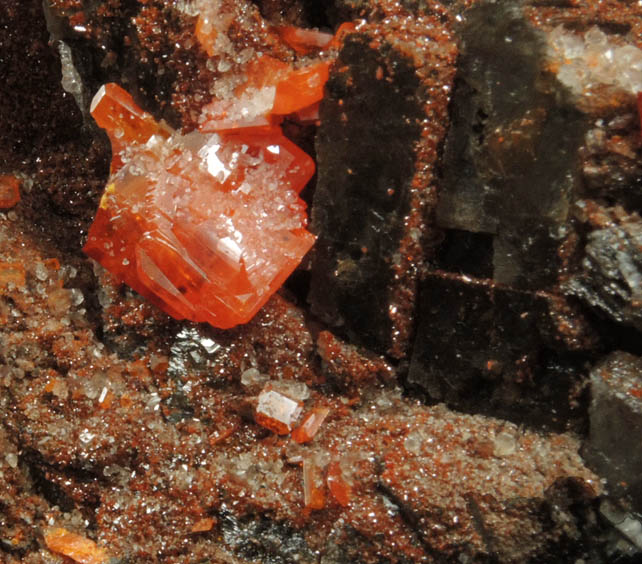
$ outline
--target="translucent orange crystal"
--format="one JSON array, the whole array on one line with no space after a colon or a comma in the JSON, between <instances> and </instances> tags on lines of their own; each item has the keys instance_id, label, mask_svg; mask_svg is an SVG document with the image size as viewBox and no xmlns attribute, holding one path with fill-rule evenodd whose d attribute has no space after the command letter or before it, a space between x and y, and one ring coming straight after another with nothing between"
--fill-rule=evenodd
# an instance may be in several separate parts
<instances>
[{"instance_id":1,"label":"translucent orange crystal","mask_svg":"<svg viewBox=\"0 0 642 564\"><path fill-rule=\"evenodd\" d=\"M324 61L290 72L286 80L278 81L272 112L276 114L289 114L298 111L319 101L323 98L323 90L329 76L330 61Z\"/></svg>"},{"instance_id":2,"label":"translucent orange crystal","mask_svg":"<svg viewBox=\"0 0 642 564\"><path fill-rule=\"evenodd\" d=\"M304 503L306 508L311 509L322 509L325 505L325 488L323 478L323 470L317 462L311 458L306 458L303 462Z\"/></svg>"},{"instance_id":3,"label":"translucent orange crystal","mask_svg":"<svg viewBox=\"0 0 642 564\"><path fill-rule=\"evenodd\" d=\"M109 84L101 89L92 103L92 114L107 131L113 144L113 173L102 198L84 250L114 275L171 315L224 328L247 322L282 284L313 244L315 237L306 230L305 204L297 195L315 172L312 159L282 134L280 128L247 129L207 134L198 132L182 135L155 121L136 106L130 96L117 85Z\"/></svg>"},{"instance_id":4,"label":"translucent orange crystal","mask_svg":"<svg viewBox=\"0 0 642 564\"><path fill-rule=\"evenodd\" d=\"M293 26L277 26L275 29L283 41L300 54L307 54L316 49L320 50L328 47L333 38L332 34L322 32Z\"/></svg>"},{"instance_id":5,"label":"translucent orange crystal","mask_svg":"<svg viewBox=\"0 0 642 564\"><path fill-rule=\"evenodd\" d=\"M328 468L327 481L328 487L332 495L340 505L344 507L348 506L352 497L352 486L344 471L341 466L341 463L337 461L332 461Z\"/></svg>"},{"instance_id":6,"label":"translucent orange crystal","mask_svg":"<svg viewBox=\"0 0 642 564\"><path fill-rule=\"evenodd\" d=\"M327 408L315 408L305 415L302 424L292 432L292 438L295 442L304 443L311 441L317 433L323 423L328 415L330 410Z\"/></svg>"},{"instance_id":7,"label":"translucent orange crystal","mask_svg":"<svg viewBox=\"0 0 642 564\"><path fill-rule=\"evenodd\" d=\"M226 100L214 100L204 108L199 128L202 132L227 131L242 128L252 128L262 130L278 124L284 115L300 112L304 112L308 108L314 108L323 97L324 86L329 76L330 61L323 61L296 69L290 65L266 55L248 64L246 71L247 79L245 83L236 89L234 98Z\"/></svg>"},{"instance_id":8,"label":"translucent orange crystal","mask_svg":"<svg viewBox=\"0 0 642 564\"><path fill-rule=\"evenodd\" d=\"M216 522L215 519L207 517L209 518L204 518L196 522L191 528L191 532L195 533L200 532L206 532L211 530Z\"/></svg>"},{"instance_id":9,"label":"translucent orange crystal","mask_svg":"<svg viewBox=\"0 0 642 564\"><path fill-rule=\"evenodd\" d=\"M53 528L46 531L44 535L45 544L52 552L63 555L80 564L103 564L107 562L109 558L108 554L104 549L97 546L95 542L80 535L71 532L63 528Z\"/></svg>"},{"instance_id":10,"label":"translucent orange crystal","mask_svg":"<svg viewBox=\"0 0 642 564\"><path fill-rule=\"evenodd\" d=\"M223 99L216 99L206 106L201 116L199 129L204 132L231 130L238 128L264 128L277 125L284 115L294 114L304 121L318 120L318 104L322 98L325 84L329 76L329 70L333 60L328 58L340 47L345 36L358 28L354 23L347 22L341 25L334 35L290 26L277 26L272 28L281 41L300 54L309 54L315 51L325 59L303 66L296 66L263 54L245 64L245 81L234 89L234 95ZM217 42L226 28L226 19L218 20L213 12L199 15L196 27L197 38L211 57L215 55Z\"/></svg>"},{"instance_id":11,"label":"translucent orange crystal","mask_svg":"<svg viewBox=\"0 0 642 564\"><path fill-rule=\"evenodd\" d=\"M15 177L11 175L0 175L0 209L6 209L15 206L20 200L20 190L19 192L20 185L19 180Z\"/></svg>"},{"instance_id":12,"label":"translucent orange crystal","mask_svg":"<svg viewBox=\"0 0 642 564\"><path fill-rule=\"evenodd\" d=\"M90 111L97 124L107 132L112 146L112 153L111 174L117 172L123 165L121 154L129 146L145 143L151 136L157 134L167 138L172 132L167 126L157 123L152 116L138 107L129 93L114 83L107 83L100 88L92 101Z\"/></svg>"}]
</instances>

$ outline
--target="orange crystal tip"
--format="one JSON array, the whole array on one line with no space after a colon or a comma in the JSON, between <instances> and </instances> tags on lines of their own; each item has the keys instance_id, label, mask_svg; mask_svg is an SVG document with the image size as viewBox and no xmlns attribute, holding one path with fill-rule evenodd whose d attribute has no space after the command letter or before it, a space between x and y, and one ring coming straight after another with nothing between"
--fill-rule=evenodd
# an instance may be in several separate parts
<instances>
[{"instance_id":1,"label":"orange crystal tip","mask_svg":"<svg viewBox=\"0 0 642 564\"><path fill-rule=\"evenodd\" d=\"M330 48L339 48L343 42L346 36L357 31L358 31L358 24L354 22L343 22L337 29L331 41L328 46Z\"/></svg>"},{"instance_id":2,"label":"orange crystal tip","mask_svg":"<svg viewBox=\"0 0 642 564\"><path fill-rule=\"evenodd\" d=\"M212 24L209 18L199 15L196 22L195 29L195 34L199 42L208 54L211 57L215 56L216 52L215 47L215 42L217 31Z\"/></svg>"},{"instance_id":3,"label":"orange crystal tip","mask_svg":"<svg viewBox=\"0 0 642 564\"><path fill-rule=\"evenodd\" d=\"M205 532L210 531L216 523L216 519L209 517L198 520L191 528L191 533Z\"/></svg>"},{"instance_id":4,"label":"orange crystal tip","mask_svg":"<svg viewBox=\"0 0 642 564\"><path fill-rule=\"evenodd\" d=\"M103 564L107 562L109 558L107 552L93 541L82 536L71 532L63 528L50 528L44 534L45 543L51 552L63 555L80 564Z\"/></svg>"},{"instance_id":5,"label":"orange crystal tip","mask_svg":"<svg viewBox=\"0 0 642 564\"><path fill-rule=\"evenodd\" d=\"M93 99L90 107L90 111L97 124L107 132L109 136L117 139L119 143L144 143L154 134L161 134L168 136L167 129L160 126L151 115L138 107L130 94L116 83L109 83L100 87Z\"/></svg>"},{"instance_id":6,"label":"orange crystal tip","mask_svg":"<svg viewBox=\"0 0 642 564\"><path fill-rule=\"evenodd\" d=\"M314 408L305 416L300 426L295 429L292 433L292 438L295 442L304 443L311 441L317 433L330 411L328 408Z\"/></svg>"},{"instance_id":7,"label":"orange crystal tip","mask_svg":"<svg viewBox=\"0 0 642 564\"><path fill-rule=\"evenodd\" d=\"M284 42L300 54L306 54L314 50L321 50L328 47L333 38L332 34L322 32L314 30L301 28L293 26L276 26L276 31Z\"/></svg>"},{"instance_id":8,"label":"orange crystal tip","mask_svg":"<svg viewBox=\"0 0 642 564\"><path fill-rule=\"evenodd\" d=\"M0 209L6 209L14 207L20 200L20 182L14 175L2 175L0 178Z\"/></svg>"},{"instance_id":9,"label":"orange crystal tip","mask_svg":"<svg viewBox=\"0 0 642 564\"><path fill-rule=\"evenodd\" d=\"M129 145L146 143L153 135L160 135L166 138L172 133L166 125L157 123L151 115L138 107L129 93L114 82L101 86L91 102L90 112L97 124L106 131L112 146L112 153L111 174L122 168L123 162L121 154L125 147Z\"/></svg>"},{"instance_id":10,"label":"orange crystal tip","mask_svg":"<svg viewBox=\"0 0 642 564\"><path fill-rule=\"evenodd\" d=\"M292 71L286 79L281 81L277 84L274 105L271 112L281 115L290 114L319 102L323 97L324 86L328 79L331 62L323 61L318 63Z\"/></svg>"}]
</instances>

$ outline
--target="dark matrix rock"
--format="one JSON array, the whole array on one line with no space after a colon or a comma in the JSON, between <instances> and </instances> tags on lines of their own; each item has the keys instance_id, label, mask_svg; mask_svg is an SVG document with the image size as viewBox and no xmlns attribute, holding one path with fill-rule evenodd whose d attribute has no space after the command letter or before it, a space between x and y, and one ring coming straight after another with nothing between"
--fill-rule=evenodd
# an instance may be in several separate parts
<instances>
[{"instance_id":1,"label":"dark matrix rock","mask_svg":"<svg viewBox=\"0 0 642 564\"><path fill-rule=\"evenodd\" d=\"M559 262L555 252L566 233L566 219L576 180L576 157L585 129L584 117L571 103L567 94L551 75L544 72L545 46L541 35L526 22L518 2L483 3L468 11L458 32L461 38L461 54L453 100L452 123L445 150L444 179L437 211L438 224L446 228L494 234L494 280L524 288L538 288L555 284Z\"/></svg>"},{"instance_id":2,"label":"dark matrix rock","mask_svg":"<svg viewBox=\"0 0 642 564\"><path fill-rule=\"evenodd\" d=\"M581 368L582 359L593 342L589 327L564 300L551 294L534 294L496 286L492 281L472 280L466 276L437 272L428 276L421 289L420 320L409 375L409 382L422 388L432 400L445 402L456 409L485 413L535 425L559 429L579 424L586 415L586 399L582 392L582 381L586 377Z\"/></svg>"},{"instance_id":3,"label":"dark matrix rock","mask_svg":"<svg viewBox=\"0 0 642 564\"><path fill-rule=\"evenodd\" d=\"M412 334L418 276L424 261L432 252L423 242L437 240L432 218L437 195L437 163L448 123L448 107L454 74L457 50L448 27L438 15L415 18L403 12L394 14L380 23L366 26L347 38L331 73L321 108L321 124L317 138L318 180L312 208L312 229L319 237L313 253L310 301L314 313L356 343L397 358L405 357Z\"/></svg>"},{"instance_id":4,"label":"dark matrix rock","mask_svg":"<svg viewBox=\"0 0 642 564\"><path fill-rule=\"evenodd\" d=\"M312 215L312 230L319 235L310 297L314 311L332 325L343 326L349 334L356 335L374 349L385 349L390 340L391 321L388 316L389 286L393 279L392 257L399 247L403 220L409 209L409 184L414 174L414 144L419 140L421 108L415 94L419 84L410 60L388 47L379 50L371 49L369 36L359 35L349 38L337 62L337 68L347 66L347 71L334 73L330 79L321 112L322 124L318 135L317 152L319 174ZM390 81L376 80L377 69L382 65L396 69Z\"/></svg>"},{"instance_id":5,"label":"dark matrix rock","mask_svg":"<svg viewBox=\"0 0 642 564\"><path fill-rule=\"evenodd\" d=\"M618 323L631 326L642 332L642 220L637 213L628 215L621 209L603 210L608 223L592 230L588 235L582 262L582 271L568 282L565 287L569 293L576 295L603 315Z\"/></svg>"}]
</instances>

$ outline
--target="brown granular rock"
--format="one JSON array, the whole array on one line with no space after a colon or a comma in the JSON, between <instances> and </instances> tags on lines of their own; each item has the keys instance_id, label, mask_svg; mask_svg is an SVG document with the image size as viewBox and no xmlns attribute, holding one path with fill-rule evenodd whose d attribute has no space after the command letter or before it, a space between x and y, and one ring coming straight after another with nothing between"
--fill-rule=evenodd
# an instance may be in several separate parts
<instances>
[{"instance_id":1,"label":"brown granular rock","mask_svg":"<svg viewBox=\"0 0 642 564\"><path fill-rule=\"evenodd\" d=\"M384 358L362 350L341 340L328 331L321 331L317 339L317 349L322 361L322 369L331 381L341 389L358 395L359 391L369 387L394 383L396 379L396 371Z\"/></svg>"},{"instance_id":2,"label":"brown granular rock","mask_svg":"<svg viewBox=\"0 0 642 564\"><path fill-rule=\"evenodd\" d=\"M184 328L165 348L152 338L130 361L117 355L97 340L64 263L57 270L18 219L2 227L3 257L19 249L28 262L24 286L6 286L2 299L10 320L2 327L2 413L7 446L5 463L29 470L33 484L20 477L9 497L33 496L22 512L36 503L46 515L19 527L28 544L17 543L19 554L27 557L42 541L38 531L47 526L62 526L96 540L113 555L141 561L196 562L201 558L222 558L226 551L251 560L263 554L269 538L282 538L278 563L296 554L311 563L317 550L333 562L358 561L438 561L437 555L476 554L490 551L475 525L479 513L496 544L509 558L546 551L554 537L539 535L540 542L515 547L500 540L515 528L542 531L544 515L534 518L532 505L503 516L500 508L512 498L526 498L541 509L547 488L559 478L574 477L595 483L577 456L577 443L565 436L541 437L500 421L454 414L444 407L430 408L401 399L393 389L376 390L366 379L361 386L370 390L360 401L321 391L315 378L314 347L300 311L277 296L254 322L236 332L222 334L202 329L185 334ZM243 406L255 393L239 385L241 372L255 366L272 382L308 382L305 407L327 407L331 412L312 441L304 445L276 436L256 425ZM301 460L315 460L325 481L336 462L350 490L347 506L326 487L326 507L317 511L304 511ZM464 525L439 535L437 540L424 538L424 522L440 530L444 514L458 515ZM206 518L214 518L212 530L193 534L194 525ZM355 352L342 346L347 369ZM431 468L439 474L427 481L420 477ZM477 506L465 504L471 495Z\"/></svg>"}]
</instances>

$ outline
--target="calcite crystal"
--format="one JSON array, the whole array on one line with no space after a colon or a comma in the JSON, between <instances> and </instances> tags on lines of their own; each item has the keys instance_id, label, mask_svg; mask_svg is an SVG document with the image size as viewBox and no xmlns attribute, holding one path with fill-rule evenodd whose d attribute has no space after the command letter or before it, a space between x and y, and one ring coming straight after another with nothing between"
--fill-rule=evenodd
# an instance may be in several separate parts
<instances>
[{"instance_id":1,"label":"calcite crystal","mask_svg":"<svg viewBox=\"0 0 642 564\"><path fill-rule=\"evenodd\" d=\"M258 404L256 409L255 418L258 424L280 435L286 435L292 430L302 411L302 406L300 402L281 393L273 388L268 384L261 393L258 398Z\"/></svg>"},{"instance_id":2,"label":"calcite crystal","mask_svg":"<svg viewBox=\"0 0 642 564\"><path fill-rule=\"evenodd\" d=\"M175 318L209 323L220 328L228 328L248 321L288 277L314 242L314 236L306 230L305 203L297 196L315 171L312 159L283 135L279 127L249 128L206 135L198 132L183 135L156 121L136 105L130 95L114 83L100 88L92 104L91 111L98 124L108 132L113 148L112 174L83 250L121 280Z\"/></svg>"},{"instance_id":3,"label":"calcite crystal","mask_svg":"<svg viewBox=\"0 0 642 564\"><path fill-rule=\"evenodd\" d=\"M593 26L582 35L579 35L567 30L560 23L548 36L548 47L559 81L570 89L573 93L582 95L602 86L607 85L634 94L642 90L642 50L630 44L622 45L615 43L597 26Z\"/></svg>"}]
</instances>

